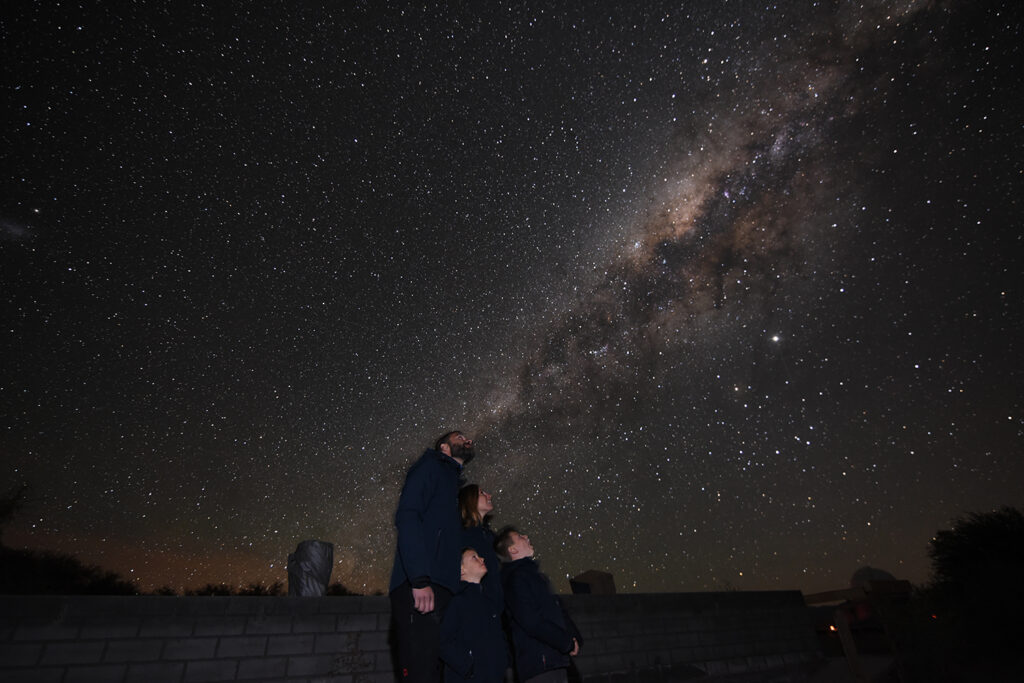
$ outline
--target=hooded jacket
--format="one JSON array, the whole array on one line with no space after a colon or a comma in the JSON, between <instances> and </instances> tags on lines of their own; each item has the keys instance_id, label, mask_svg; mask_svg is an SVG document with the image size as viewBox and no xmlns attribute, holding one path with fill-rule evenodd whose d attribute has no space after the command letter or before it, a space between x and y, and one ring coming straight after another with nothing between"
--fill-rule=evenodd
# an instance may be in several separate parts
<instances>
[{"instance_id":1,"label":"hooded jacket","mask_svg":"<svg viewBox=\"0 0 1024 683\"><path fill-rule=\"evenodd\" d=\"M458 461L438 451L429 448L408 471L395 516L397 535L397 548L389 588L390 592L407 580L415 589L436 583L454 592L458 588L460 580L461 540L462 528L458 507L457 497L462 467Z\"/></svg>"},{"instance_id":2,"label":"hooded jacket","mask_svg":"<svg viewBox=\"0 0 1024 683\"><path fill-rule=\"evenodd\" d=\"M445 611L440 630L440 655L445 665L445 682L503 683L507 662L507 647L501 620L503 606L484 590L482 585L463 581Z\"/></svg>"},{"instance_id":3,"label":"hooded jacket","mask_svg":"<svg viewBox=\"0 0 1024 683\"><path fill-rule=\"evenodd\" d=\"M574 637L581 646L582 636L553 591L549 581L531 556L505 564L502 571L502 577L506 606L510 619L516 669L520 680L525 680L553 669L566 668L570 665Z\"/></svg>"}]
</instances>

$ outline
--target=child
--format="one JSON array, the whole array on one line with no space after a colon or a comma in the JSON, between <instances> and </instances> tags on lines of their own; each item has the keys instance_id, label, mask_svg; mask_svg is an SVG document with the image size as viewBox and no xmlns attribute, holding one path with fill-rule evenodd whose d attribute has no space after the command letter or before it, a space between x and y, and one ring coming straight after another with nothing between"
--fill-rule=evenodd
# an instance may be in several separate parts
<instances>
[{"instance_id":1,"label":"child","mask_svg":"<svg viewBox=\"0 0 1024 683\"><path fill-rule=\"evenodd\" d=\"M494 548L503 561L502 578L505 600L509 615L518 677L524 683L562 683L567 681L571 658L578 654L582 640L580 633L552 589L550 583L533 558L534 550L528 536L510 527L499 532Z\"/></svg>"},{"instance_id":2,"label":"child","mask_svg":"<svg viewBox=\"0 0 1024 683\"><path fill-rule=\"evenodd\" d=\"M501 623L502 605L491 595L482 591L481 580L487 573L486 563L473 548L465 548L462 553L460 587L453 597L442 619L440 653L445 666L444 677L445 682L470 681L474 683L503 683L507 660L507 646Z\"/></svg>"}]
</instances>

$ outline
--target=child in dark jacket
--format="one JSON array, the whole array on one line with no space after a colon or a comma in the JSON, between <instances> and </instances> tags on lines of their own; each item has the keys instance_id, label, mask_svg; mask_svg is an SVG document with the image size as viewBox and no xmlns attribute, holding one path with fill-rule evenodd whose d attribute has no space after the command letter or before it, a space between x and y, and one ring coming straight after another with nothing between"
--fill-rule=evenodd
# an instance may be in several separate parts
<instances>
[{"instance_id":1,"label":"child in dark jacket","mask_svg":"<svg viewBox=\"0 0 1024 683\"><path fill-rule=\"evenodd\" d=\"M555 683L567 681L571 658L579 653L583 637L555 594L547 577L542 573L533 558L534 550L527 536L510 527L500 532L495 543L496 550L504 562L502 569L502 580L507 611L509 616L517 676L522 683Z\"/></svg>"},{"instance_id":2,"label":"child in dark jacket","mask_svg":"<svg viewBox=\"0 0 1024 683\"><path fill-rule=\"evenodd\" d=\"M469 681L476 683L503 683L507 661L507 646L501 623L503 606L489 593L482 589L481 580L487 573L486 563L473 548L465 548L462 555L460 587L452 599L443 617L440 638L440 654L445 666L444 679L446 683Z\"/></svg>"}]
</instances>

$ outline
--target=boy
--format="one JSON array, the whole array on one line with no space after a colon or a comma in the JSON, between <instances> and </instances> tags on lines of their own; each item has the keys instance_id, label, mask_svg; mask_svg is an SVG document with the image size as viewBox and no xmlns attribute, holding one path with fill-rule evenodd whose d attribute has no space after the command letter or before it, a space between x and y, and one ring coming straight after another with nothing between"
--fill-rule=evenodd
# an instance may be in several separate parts
<instances>
[{"instance_id":1,"label":"boy","mask_svg":"<svg viewBox=\"0 0 1024 683\"><path fill-rule=\"evenodd\" d=\"M481 580L487 573L486 563L473 548L465 548L462 553L460 587L452 599L441 622L440 653L445 666L444 677L445 682L470 681L477 683L503 683L506 666L507 647L501 623L502 605L481 588Z\"/></svg>"},{"instance_id":2,"label":"boy","mask_svg":"<svg viewBox=\"0 0 1024 683\"><path fill-rule=\"evenodd\" d=\"M579 653L582 636L554 593L547 577L539 571L539 567L533 558L534 550L528 536L509 526L500 532L495 542L496 551L503 561L502 578L506 606L510 619L517 674L521 683L565 683L572 656Z\"/></svg>"}]
</instances>

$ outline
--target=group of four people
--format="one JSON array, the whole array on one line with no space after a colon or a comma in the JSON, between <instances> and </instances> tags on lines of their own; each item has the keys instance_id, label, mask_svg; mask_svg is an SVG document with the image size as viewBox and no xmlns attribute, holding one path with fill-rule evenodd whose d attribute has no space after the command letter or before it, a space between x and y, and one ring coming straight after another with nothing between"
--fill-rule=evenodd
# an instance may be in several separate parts
<instances>
[{"instance_id":1,"label":"group of four people","mask_svg":"<svg viewBox=\"0 0 1024 683\"><path fill-rule=\"evenodd\" d=\"M408 471L396 513L397 547L389 589L399 664L402 681L438 683L443 677L446 682L502 683L509 663L508 647L503 624L504 613L513 645L516 678L523 683L555 683L566 680L571 658L579 652L582 637L533 558L534 551L528 536L509 526L495 535L486 523L493 506L491 496L473 483L460 488L463 468L474 456L473 442L457 430L441 436Z\"/></svg>"}]
</instances>

